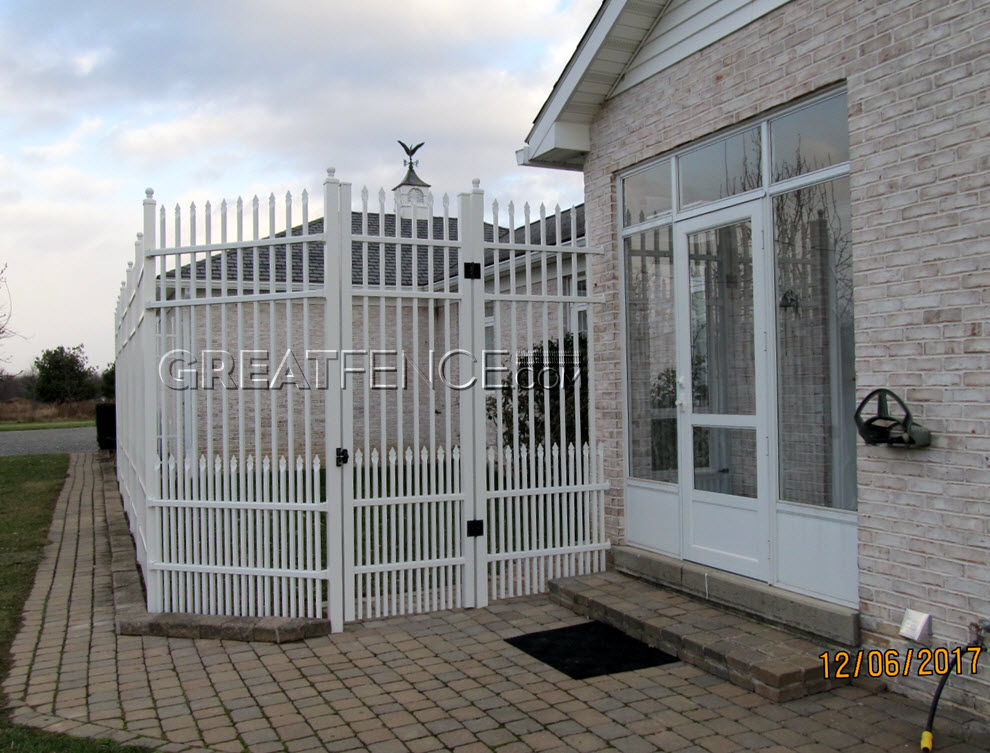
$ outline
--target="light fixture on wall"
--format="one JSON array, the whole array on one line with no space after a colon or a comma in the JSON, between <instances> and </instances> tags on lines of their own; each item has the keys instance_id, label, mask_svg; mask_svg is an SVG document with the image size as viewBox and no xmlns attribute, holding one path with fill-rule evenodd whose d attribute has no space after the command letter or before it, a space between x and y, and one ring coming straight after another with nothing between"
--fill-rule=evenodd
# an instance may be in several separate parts
<instances>
[{"instance_id":1,"label":"light fixture on wall","mask_svg":"<svg viewBox=\"0 0 990 753\"><path fill-rule=\"evenodd\" d=\"M931 431L914 420L912 414L904 402L897 394L886 388L880 388L872 391L861 401L855 413L854 417L859 433L867 445L884 445L906 448L921 448L931 446ZM891 403L895 406L892 412Z\"/></svg>"}]
</instances>

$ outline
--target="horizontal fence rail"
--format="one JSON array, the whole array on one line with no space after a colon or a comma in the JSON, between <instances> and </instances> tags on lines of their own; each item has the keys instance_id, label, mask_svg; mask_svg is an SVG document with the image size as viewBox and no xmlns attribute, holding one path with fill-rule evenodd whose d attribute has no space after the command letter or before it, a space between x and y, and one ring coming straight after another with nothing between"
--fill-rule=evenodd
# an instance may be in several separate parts
<instances>
[{"instance_id":1,"label":"horizontal fence rail","mask_svg":"<svg viewBox=\"0 0 990 753\"><path fill-rule=\"evenodd\" d=\"M604 568L604 478L589 397L594 394L594 299L586 279L594 250L582 246L582 208L517 217L514 205L485 207L481 189L459 195L455 214L447 197L404 203L379 191L375 205L364 190L353 210L350 189L330 172L324 184L323 217L310 220L309 197L258 200L167 211L146 194L144 224L117 304L118 476L147 589L149 610L223 615L325 618L339 631L344 621L482 605L490 599L541 592L550 578Z\"/></svg>"}]
</instances>

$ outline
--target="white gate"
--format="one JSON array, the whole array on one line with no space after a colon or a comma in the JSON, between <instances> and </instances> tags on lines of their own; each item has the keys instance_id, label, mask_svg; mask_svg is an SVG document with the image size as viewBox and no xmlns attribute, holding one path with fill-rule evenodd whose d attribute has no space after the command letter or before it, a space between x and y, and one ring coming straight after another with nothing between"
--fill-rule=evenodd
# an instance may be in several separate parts
<instances>
[{"instance_id":1,"label":"white gate","mask_svg":"<svg viewBox=\"0 0 990 753\"><path fill-rule=\"evenodd\" d=\"M246 229L240 200L229 232L225 204L215 213L208 203L198 235L195 206L190 207L186 246L177 206L171 245L166 245L166 212L146 198L144 235L118 304L118 472L147 585L149 610L231 615L328 616L336 630L347 620L482 605L490 599L540 592L549 578L604 569L603 474L588 397L594 394L594 311L597 300L588 294L589 250L579 244L577 209L532 221L527 206L519 227L511 203L503 216L495 203L486 223L481 189L460 195L456 218L448 206L387 207L383 191L374 212L363 194L360 211L352 211L350 187L331 176L325 181L324 218L309 221L306 194L295 215L288 194L281 212L270 196L266 235L256 198Z\"/></svg>"},{"instance_id":2,"label":"white gate","mask_svg":"<svg viewBox=\"0 0 990 753\"><path fill-rule=\"evenodd\" d=\"M344 390L344 436L353 438L353 483L345 483L345 608L348 619L488 604L487 600L543 591L549 578L604 569L603 476L588 399L593 390L592 352L594 309L586 284L589 250L578 245L577 210L531 221L527 207L520 228L512 206L504 217L494 202L490 222L484 222L482 191L459 195L458 217L453 220L446 197L439 213L430 205L387 208L383 192L373 212L364 193L351 237L350 296L343 297L344 333L363 360ZM351 206L345 188L341 206Z\"/></svg>"}]
</instances>

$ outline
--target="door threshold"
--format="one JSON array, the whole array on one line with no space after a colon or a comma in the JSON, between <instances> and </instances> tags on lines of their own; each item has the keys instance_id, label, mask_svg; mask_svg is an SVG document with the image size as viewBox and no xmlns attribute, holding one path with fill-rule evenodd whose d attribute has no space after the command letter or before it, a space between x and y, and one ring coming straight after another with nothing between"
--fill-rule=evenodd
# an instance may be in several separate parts
<instances>
[{"instance_id":1,"label":"door threshold","mask_svg":"<svg viewBox=\"0 0 990 753\"><path fill-rule=\"evenodd\" d=\"M780 625L847 646L859 646L861 642L859 612L844 606L789 591L738 575L629 546L612 546L612 552L615 568L620 572L685 593L758 618L767 622Z\"/></svg>"}]
</instances>

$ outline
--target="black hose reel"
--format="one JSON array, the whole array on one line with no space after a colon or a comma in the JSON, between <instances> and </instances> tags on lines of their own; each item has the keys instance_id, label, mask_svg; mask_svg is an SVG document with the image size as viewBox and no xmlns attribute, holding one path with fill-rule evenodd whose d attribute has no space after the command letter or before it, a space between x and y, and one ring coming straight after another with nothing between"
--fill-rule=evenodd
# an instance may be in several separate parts
<instances>
[{"instance_id":1,"label":"black hose reel","mask_svg":"<svg viewBox=\"0 0 990 753\"><path fill-rule=\"evenodd\" d=\"M859 434L867 445L886 445L895 447L912 448L928 447L931 443L931 431L913 420L912 414L902 399L890 389L881 388L872 391L861 401L854 416ZM892 413L891 400L896 404Z\"/></svg>"}]
</instances>

